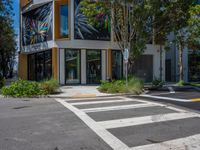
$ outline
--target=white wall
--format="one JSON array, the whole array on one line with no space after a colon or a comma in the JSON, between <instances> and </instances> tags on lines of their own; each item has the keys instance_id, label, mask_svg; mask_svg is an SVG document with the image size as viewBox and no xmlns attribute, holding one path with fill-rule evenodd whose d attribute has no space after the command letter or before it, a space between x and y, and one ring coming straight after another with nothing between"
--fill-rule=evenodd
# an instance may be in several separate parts
<instances>
[{"instance_id":1,"label":"white wall","mask_svg":"<svg viewBox=\"0 0 200 150\"><path fill-rule=\"evenodd\" d=\"M144 54L149 55L153 55L153 77L155 77L159 79L160 77L160 48L159 46L155 46L150 44L148 46L147 44L147 49L146 49ZM162 49L162 65L161 63L162 67L162 80L165 81L165 51L163 50L163 46Z\"/></svg>"},{"instance_id":2,"label":"white wall","mask_svg":"<svg viewBox=\"0 0 200 150\"><path fill-rule=\"evenodd\" d=\"M59 49L59 65L60 63L59 68L59 78L60 84L63 84L64 86L65 82L65 50L63 49Z\"/></svg>"},{"instance_id":3,"label":"white wall","mask_svg":"<svg viewBox=\"0 0 200 150\"><path fill-rule=\"evenodd\" d=\"M102 61L101 64L102 62L102 80L106 80L107 71L106 73L107 67L107 62L106 57L107 59L106 54L106 50L102 50L102 56L101 54L102 58L101 57Z\"/></svg>"},{"instance_id":4,"label":"white wall","mask_svg":"<svg viewBox=\"0 0 200 150\"><path fill-rule=\"evenodd\" d=\"M81 84L86 84L87 80L86 82L86 50L81 50Z\"/></svg>"}]
</instances>

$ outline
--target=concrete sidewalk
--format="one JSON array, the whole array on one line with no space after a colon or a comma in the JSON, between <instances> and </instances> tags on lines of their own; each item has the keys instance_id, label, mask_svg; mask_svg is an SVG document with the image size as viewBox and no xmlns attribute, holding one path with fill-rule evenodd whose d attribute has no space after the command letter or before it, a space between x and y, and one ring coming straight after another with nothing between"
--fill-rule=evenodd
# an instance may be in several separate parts
<instances>
[{"instance_id":1,"label":"concrete sidewalk","mask_svg":"<svg viewBox=\"0 0 200 150\"><path fill-rule=\"evenodd\" d=\"M61 93L59 94L54 95L50 95L51 98L68 98L66 97L71 98L83 98L96 97L107 96L111 96L114 94L108 94L99 92L97 88L99 87L97 86L62 86L61 88L60 86Z\"/></svg>"}]
</instances>

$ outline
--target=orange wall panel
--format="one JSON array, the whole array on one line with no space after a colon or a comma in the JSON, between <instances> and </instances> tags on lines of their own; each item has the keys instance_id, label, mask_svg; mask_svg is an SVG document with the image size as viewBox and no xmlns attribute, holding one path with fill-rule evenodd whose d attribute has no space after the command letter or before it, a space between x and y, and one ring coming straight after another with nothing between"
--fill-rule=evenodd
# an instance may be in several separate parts
<instances>
[{"instance_id":1,"label":"orange wall panel","mask_svg":"<svg viewBox=\"0 0 200 150\"><path fill-rule=\"evenodd\" d=\"M31 0L20 0L20 4L21 8L25 6L31 2L33 1Z\"/></svg>"},{"instance_id":2,"label":"orange wall panel","mask_svg":"<svg viewBox=\"0 0 200 150\"><path fill-rule=\"evenodd\" d=\"M20 79L27 80L28 78L28 56L25 54L19 54L19 68L18 72L19 76Z\"/></svg>"},{"instance_id":3,"label":"orange wall panel","mask_svg":"<svg viewBox=\"0 0 200 150\"><path fill-rule=\"evenodd\" d=\"M58 0L56 1L55 2L54 8L55 14L55 19L54 17L55 23L54 21L55 27L54 26L55 35L55 39L60 39L60 5L62 5L69 4L69 0ZM70 28L71 27L69 26L69 30ZM69 18L69 21L70 21L70 20ZM70 22L69 23L69 24L70 25ZM69 17L70 18L70 15Z\"/></svg>"},{"instance_id":4,"label":"orange wall panel","mask_svg":"<svg viewBox=\"0 0 200 150\"><path fill-rule=\"evenodd\" d=\"M52 77L57 80L58 80L58 48L52 48Z\"/></svg>"}]
</instances>

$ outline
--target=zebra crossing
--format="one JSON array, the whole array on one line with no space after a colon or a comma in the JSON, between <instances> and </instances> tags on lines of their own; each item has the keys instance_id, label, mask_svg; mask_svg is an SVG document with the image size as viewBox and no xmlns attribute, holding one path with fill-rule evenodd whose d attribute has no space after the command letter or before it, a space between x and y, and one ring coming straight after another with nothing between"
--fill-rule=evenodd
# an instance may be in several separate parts
<instances>
[{"instance_id":1,"label":"zebra crossing","mask_svg":"<svg viewBox=\"0 0 200 150\"><path fill-rule=\"evenodd\" d=\"M75 99L71 100L59 99L55 99L60 103L75 114L92 130L108 144L112 149L117 150L182 150L189 149L196 150L200 149L200 116L198 113L192 112L178 108L159 103L136 99L119 96L114 97L94 98Z\"/></svg>"}]
</instances>

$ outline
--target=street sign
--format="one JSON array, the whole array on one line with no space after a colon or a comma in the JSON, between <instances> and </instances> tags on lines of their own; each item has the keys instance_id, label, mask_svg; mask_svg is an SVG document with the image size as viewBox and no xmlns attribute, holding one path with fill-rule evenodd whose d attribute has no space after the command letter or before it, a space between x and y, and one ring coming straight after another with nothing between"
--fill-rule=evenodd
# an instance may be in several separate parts
<instances>
[{"instance_id":1,"label":"street sign","mask_svg":"<svg viewBox=\"0 0 200 150\"><path fill-rule=\"evenodd\" d=\"M129 51L126 47L124 50L123 56L124 54L124 59L126 71L125 70L126 78L126 86L128 86L128 63L129 55Z\"/></svg>"},{"instance_id":2,"label":"street sign","mask_svg":"<svg viewBox=\"0 0 200 150\"><path fill-rule=\"evenodd\" d=\"M127 62L128 62L129 56L129 50L126 48L124 51L124 61Z\"/></svg>"}]
</instances>

